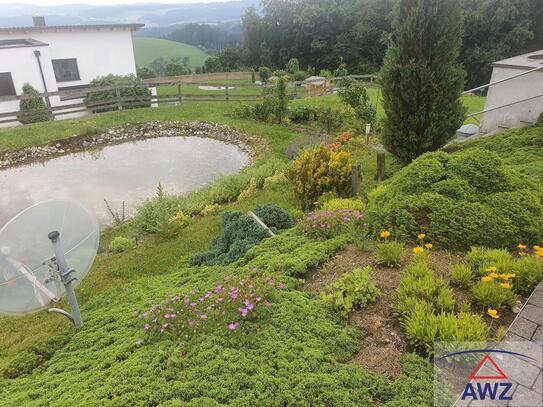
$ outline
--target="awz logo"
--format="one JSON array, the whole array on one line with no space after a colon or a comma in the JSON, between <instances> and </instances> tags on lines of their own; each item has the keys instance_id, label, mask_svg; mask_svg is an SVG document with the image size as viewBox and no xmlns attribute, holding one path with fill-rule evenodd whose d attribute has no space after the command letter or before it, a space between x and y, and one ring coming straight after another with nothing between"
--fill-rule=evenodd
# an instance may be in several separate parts
<instances>
[{"instance_id":1,"label":"awz logo","mask_svg":"<svg viewBox=\"0 0 543 407\"><path fill-rule=\"evenodd\" d=\"M484 357L475 368L469 377L469 381L466 385L461 397L462 400L468 399L477 400L512 400L511 391L512 385L505 374L495 361L491 357L488 353ZM495 375L479 375L478 372L485 362L489 362L493 367L497 374ZM496 383L485 383L475 382L478 380L496 380Z\"/></svg>"}]
</instances>

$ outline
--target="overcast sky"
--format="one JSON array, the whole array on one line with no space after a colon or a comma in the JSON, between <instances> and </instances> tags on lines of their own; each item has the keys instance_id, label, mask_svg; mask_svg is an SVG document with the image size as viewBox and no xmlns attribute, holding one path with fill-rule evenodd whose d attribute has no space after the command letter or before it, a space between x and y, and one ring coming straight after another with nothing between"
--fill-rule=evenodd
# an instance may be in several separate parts
<instances>
[{"instance_id":1,"label":"overcast sky","mask_svg":"<svg viewBox=\"0 0 543 407\"><path fill-rule=\"evenodd\" d=\"M170 4L189 3L198 3L223 2L234 1L232 0L34 0L25 2L26 4L47 5L79 4L105 5L122 4L147 3L166 3ZM16 0L0 0L0 4L9 4L18 3Z\"/></svg>"}]
</instances>

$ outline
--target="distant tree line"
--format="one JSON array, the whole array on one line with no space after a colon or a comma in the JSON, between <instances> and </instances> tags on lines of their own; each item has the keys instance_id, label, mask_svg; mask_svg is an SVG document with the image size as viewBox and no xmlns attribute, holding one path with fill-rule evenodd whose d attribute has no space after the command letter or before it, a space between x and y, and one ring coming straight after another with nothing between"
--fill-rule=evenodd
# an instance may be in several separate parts
<instances>
[{"instance_id":1,"label":"distant tree line","mask_svg":"<svg viewBox=\"0 0 543 407\"><path fill-rule=\"evenodd\" d=\"M399 0L261 0L261 11L252 7L248 9L242 19L243 43L242 47L226 47L206 62L204 69L209 72L220 71L233 71L250 67L266 66L273 68L284 67L290 59L297 58L305 71L336 70L342 63L350 73L363 74L377 72L381 67L391 34L392 12ZM540 0L458 0L461 8L461 18L465 22L459 61L467 72L467 87L475 86L488 82L491 71L490 62L511 56L543 48L543 8Z\"/></svg>"},{"instance_id":2,"label":"distant tree line","mask_svg":"<svg viewBox=\"0 0 543 407\"><path fill-rule=\"evenodd\" d=\"M209 52L216 52L228 47L238 47L242 45L243 40L243 36L240 23L237 22L233 23L208 24L194 23L188 23L176 29L164 38L171 40L188 44L199 47Z\"/></svg>"}]
</instances>

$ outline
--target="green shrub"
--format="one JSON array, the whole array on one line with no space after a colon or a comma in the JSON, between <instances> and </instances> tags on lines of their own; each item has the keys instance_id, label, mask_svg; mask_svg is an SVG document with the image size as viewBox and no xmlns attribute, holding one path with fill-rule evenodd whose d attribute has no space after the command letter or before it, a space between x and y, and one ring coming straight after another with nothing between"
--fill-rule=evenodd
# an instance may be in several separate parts
<instances>
[{"instance_id":1,"label":"green shrub","mask_svg":"<svg viewBox=\"0 0 543 407\"><path fill-rule=\"evenodd\" d=\"M20 123L25 124L48 121L52 119L52 116L47 109L45 102L39 95L38 91L28 83L25 83L22 89L24 98L21 99L19 103L19 112L17 119Z\"/></svg>"},{"instance_id":2,"label":"green shrub","mask_svg":"<svg viewBox=\"0 0 543 407\"><path fill-rule=\"evenodd\" d=\"M439 247L456 250L465 250L473 246L483 246L491 248L514 247L520 242L533 243L543 240L543 218L542 189L533 185L531 180L506 168L496 154L484 150L475 149L453 154L438 152L425 154L397 173L393 178L370 193L366 213L371 232L377 233L384 229L394 229L396 238L409 241L422 230L426 232L428 239Z\"/></svg>"},{"instance_id":3,"label":"green shrub","mask_svg":"<svg viewBox=\"0 0 543 407\"><path fill-rule=\"evenodd\" d=\"M304 81L307 77L307 76L306 72L302 70L299 70L293 73L293 77L294 81L299 82Z\"/></svg>"},{"instance_id":4,"label":"green shrub","mask_svg":"<svg viewBox=\"0 0 543 407\"><path fill-rule=\"evenodd\" d=\"M363 226L362 221L363 216L360 212L352 210L346 209L345 210L327 211L318 211L309 213L298 223L297 228L305 235L318 240L328 239L339 235L348 233L352 235L359 235Z\"/></svg>"},{"instance_id":5,"label":"green shrub","mask_svg":"<svg viewBox=\"0 0 543 407\"><path fill-rule=\"evenodd\" d=\"M287 63L285 69L286 67L286 72L293 74L298 71L300 70L299 60L296 58L291 58Z\"/></svg>"},{"instance_id":6,"label":"green shrub","mask_svg":"<svg viewBox=\"0 0 543 407\"><path fill-rule=\"evenodd\" d=\"M271 76L272 76L272 72L270 68L263 66L259 68L259 76L262 82L266 83Z\"/></svg>"},{"instance_id":7,"label":"green shrub","mask_svg":"<svg viewBox=\"0 0 543 407\"><path fill-rule=\"evenodd\" d=\"M135 246L135 239L125 238L126 237L116 236L110 243L108 247L109 251L113 253L121 253L129 250L134 248Z\"/></svg>"},{"instance_id":8,"label":"green shrub","mask_svg":"<svg viewBox=\"0 0 543 407\"><path fill-rule=\"evenodd\" d=\"M350 312L355 308L362 308L377 299L380 294L380 290L370 281L371 267L368 266L362 269L358 268L349 273L343 274L340 279L333 283L328 288L328 293L325 297L343 316L347 317Z\"/></svg>"},{"instance_id":9,"label":"green shrub","mask_svg":"<svg viewBox=\"0 0 543 407\"><path fill-rule=\"evenodd\" d=\"M474 274L472 270L468 265L463 264L459 264L454 266L451 274L451 279L452 283L459 287L468 288L471 284L474 278Z\"/></svg>"},{"instance_id":10,"label":"green shrub","mask_svg":"<svg viewBox=\"0 0 543 407\"><path fill-rule=\"evenodd\" d=\"M270 235L252 219L244 213L236 211L228 211L223 213L222 218L222 230L221 234L213 239L210 245L209 251L193 255L189 260L190 265L194 266L201 265L229 264L243 256L250 248L256 245ZM284 229L292 227L294 222L290 213L272 204L257 206L253 211L267 226L275 232L279 232Z\"/></svg>"},{"instance_id":11,"label":"green shrub","mask_svg":"<svg viewBox=\"0 0 543 407\"><path fill-rule=\"evenodd\" d=\"M489 308L497 310L500 310L507 306L513 306L515 303L517 298L514 292L511 288L502 288L499 281L495 280L490 282L479 281L471 290L477 304L481 305L485 310Z\"/></svg>"},{"instance_id":12,"label":"green shrub","mask_svg":"<svg viewBox=\"0 0 543 407\"><path fill-rule=\"evenodd\" d=\"M388 267L399 267L401 264L405 256L405 249L403 244L395 241L388 242L384 242L377 244L376 257L376 262L381 265L384 265Z\"/></svg>"},{"instance_id":13,"label":"green shrub","mask_svg":"<svg viewBox=\"0 0 543 407\"><path fill-rule=\"evenodd\" d=\"M361 212L365 209L366 204L365 206L364 202L358 199L342 198L335 198L328 200L321 205L320 209L324 211L339 210L346 209L355 210Z\"/></svg>"},{"instance_id":14,"label":"green shrub","mask_svg":"<svg viewBox=\"0 0 543 407\"><path fill-rule=\"evenodd\" d=\"M376 117L376 109L372 104L365 87L361 82L352 79L343 80L343 87L338 91L338 95L341 101L353 109L358 120L358 127L361 131L366 124L374 124Z\"/></svg>"},{"instance_id":15,"label":"green shrub","mask_svg":"<svg viewBox=\"0 0 543 407\"><path fill-rule=\"evenodd\" d=\"M321 195L329 192L333 192L340 196L346 196L350 193L351 187L351 173L352 159L350 153L343 151L334 151L321 146L320 147L303 152L289 168L286 173L287 178L293 183L294 188L294 192L301 204L303 209L312 208Z\"/></svg>"},{"instance_id":16,"label":"green shrub","mask_svg":"<svg viewBox=\"0 0 543 407\"><path fill-rule=\"evenodd\" d=\"M512 270L515 275L513 287L514 291L523 295L529 295L534 289L543 279L543 261L535 257L530 256L526 256L514 262L512 266Z\"/></svg>"},{"instance_id":17,"label":"green shrub","mask_svg":"<svg viewBox=\"0 0 543 407\"><path fill-rule=\"evenodd\" d=\"M479 276L484 275L489 267L496 267L498 273L509 273L512 267L512 258L510 254L507 250L499 249L489 249L482 247L472 247L465 257L465 264Z\"/></svg>"},{"instance_id":18,"label":"green shrub","mask_svg":"<svg viewBox=\"0 0 543 407\"><path fill-rule=\"evenodd\" d=\"M290 120L295 123L306 122L316 120L317 112L315 108L311 106L302 105L298 105L293 107L289 107L288 115Z\"/></svg>"},{"instance_id":19,"label":"green shrub","mask_svg":"<svg viewBox=\"0 0 543 407\"><path fill-rule=\"evenodd\" d=\"M340 111L329 106L321 106L316 109L316 119L320 126L325 131L329 134L336 131L340 129L345 119L345 115Z\"/></svg>"},{"instance_id":20,"label":"green shrub","mask_svg":"<svg viewBox=\"0 0 543 407\"><path fill-rule=\"evenodd\" d=\"M123 109L129 109L147 107L151 107L151 90L145 86L143 82L134 75L128 75L124 76L109 74L109 75L100 77L93 79L90 83L91 88L85 99L85 105L94 112L103 112L117 110L118 108L116 104L117 94L116 89L92 91L92 88L103 87L112 87L119 84L119 98L131 98L131 101L123 101ZM108 103L109 106L101 107L94 107Z\"/></svg>"}]
</instances>

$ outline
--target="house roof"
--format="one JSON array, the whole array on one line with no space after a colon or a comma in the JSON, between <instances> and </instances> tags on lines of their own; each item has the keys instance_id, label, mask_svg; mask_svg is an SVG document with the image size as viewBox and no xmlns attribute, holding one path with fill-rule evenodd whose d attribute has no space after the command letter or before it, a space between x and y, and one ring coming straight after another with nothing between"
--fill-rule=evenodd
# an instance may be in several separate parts
<instances>
[{"instance_id":1,"label":"house roof","mask_svg":"<svg viewBox=\"0 0 543 407\"><path fill-rule=\"evenodd\" d=\"M67 31L78 31L101 30L116 30L114 29L135 31L145 26L142 24L98 24L94 25L68 25L54 26L50 25L42 26L33 26L11 27L6 27L0 28L0 33L35 32Z\"/></svg>"},{"instance_id":2,"label":"house roof","mask_svg":"<svg viewBox=\"0 0 543 407\"><path fill-rule=\"evenodd\" d=\"M543 71L543 50L536 51L509 58L499 61L493 63L492 66L497 67L510 68L517 69L528 70L541 67Z\"/></svg>"},{"instance_id":3,"label":"house roof","mask_svg":"<svg viewBox=\"0 0 543 407\"><path fill-rule=\"evenodd\" d=\"M20 48L25 47L29 47L48 46L48 44L42 42L34 39L28 38L22 38L18 39L14 39L0 40L0 49Z\"/></svg>"}]
</instances>

